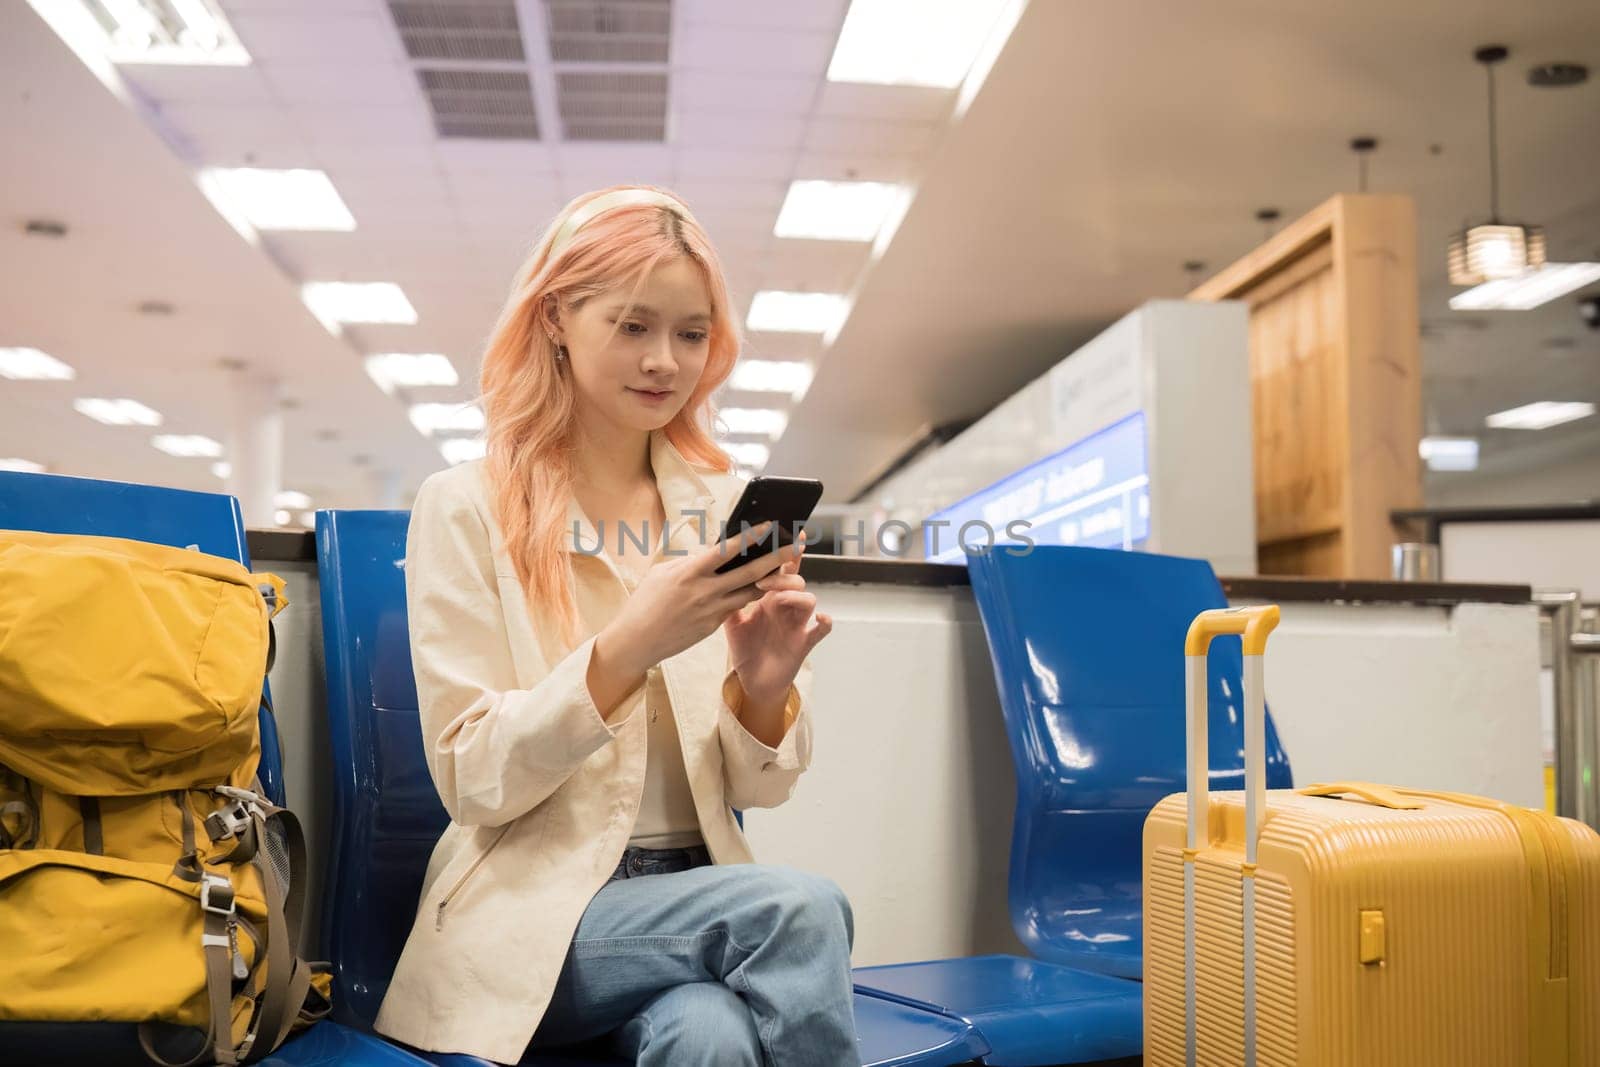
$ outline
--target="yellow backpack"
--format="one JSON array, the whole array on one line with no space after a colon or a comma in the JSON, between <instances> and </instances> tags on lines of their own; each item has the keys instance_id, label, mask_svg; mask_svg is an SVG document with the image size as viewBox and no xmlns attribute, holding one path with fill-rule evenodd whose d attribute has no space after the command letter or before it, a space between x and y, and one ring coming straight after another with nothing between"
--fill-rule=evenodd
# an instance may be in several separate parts
<instances>
[{"instance_id":1,"label":"yellow backpack","mask_svg":"<svg viewBox=\"0 0 1600 1067\"><path fill-rule=\"evenodd\" d=\"M0 1045L11 1022L135 1024L145 1054L168 1067L254 1062L277 1048L295 1026L326 1014L329 977L295 955L303 906L304 841L295 819L260 796L258 715L271 644L270 618L285 606L282 580L197 551L109 538L0 531L0 946Z\"/></svg>"}]
</instances>

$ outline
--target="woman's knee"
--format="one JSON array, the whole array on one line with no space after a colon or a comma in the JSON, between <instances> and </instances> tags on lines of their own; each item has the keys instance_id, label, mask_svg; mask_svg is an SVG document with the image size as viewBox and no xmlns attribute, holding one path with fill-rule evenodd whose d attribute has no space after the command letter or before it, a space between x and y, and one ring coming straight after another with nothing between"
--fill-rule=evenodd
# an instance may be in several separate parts
<instances>
[{"instance_id":1,"label":"woman's knee","mask_svg":"<svg viewBox=\"0 0 1600 1067\"><path fill-rule=\"evenodd\" d=\"M641 1065L689 1065L693 1067L754 1067L762 1062L761 1046L755 1020L744 999L727 986L717 982L702 982L673 987L655 996L621 1031L623 1049Z\"/></svg>"},{"instance_id":2,"label":"woman's knee","mask_svg":"<svg viewBox=\"0 0 1600 1067\"><path fill-rule=\"evenodd\" d=\"M841 888L827 877L781 866L762 866L758 892L767 909L780 927L805 936L839 943L847 954L853 941L853 913L848 899Z\"/></svg>"}]
</instances>

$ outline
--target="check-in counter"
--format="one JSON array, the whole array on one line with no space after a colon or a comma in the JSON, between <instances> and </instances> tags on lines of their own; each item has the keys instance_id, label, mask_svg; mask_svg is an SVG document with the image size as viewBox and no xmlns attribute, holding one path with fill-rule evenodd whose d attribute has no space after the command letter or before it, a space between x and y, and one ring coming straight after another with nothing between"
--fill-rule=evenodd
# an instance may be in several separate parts
<instances>
[{"instance_id":1,"label":"check-in counter","mask_svg":"<svg viewBox=\"0 0 1600 1067\"><path fill-rule=\"evenodd\" d=\"M815 759L788 805L746 813L746 830L759 859L825 873L845 888L855 908L857 965L1020 949L1007 917L1007 870L1015 781L987 644L964 566L809 555L802 570L836 627L814 654ZM1284 617L1268 655L1268 698L1298 783L1356 777L1478 793L1535 806L1543 804L1538 612L1526 587L1241 578L1223 580L1231 600L1281 603ZM289 579L292 608L279 619L279 655L271 678L285 747L289 801L309 823L315 892L331 818L319 599L311 535L269 534L251 538L254 562Z\"/></svg>"}]
</instances>

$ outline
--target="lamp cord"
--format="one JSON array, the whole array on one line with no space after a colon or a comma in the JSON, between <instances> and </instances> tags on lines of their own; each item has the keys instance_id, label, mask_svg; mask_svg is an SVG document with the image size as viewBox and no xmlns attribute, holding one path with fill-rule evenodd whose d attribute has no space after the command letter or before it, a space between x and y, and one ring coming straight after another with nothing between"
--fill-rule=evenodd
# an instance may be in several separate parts
<instances>
[{"instance_id":1,"label":"lamp cord","mask_svg":"<svg viewBox=\"0 0 1600 1067\"><path fill-rule=\"evenodd\" d=\"M1498 162L1495 85L1492 63L1486 63L1488 95L1488 123L1490 166L1491 222L1498 225L1500 221L1498 210Z\"/></svg>"}]
</instances>

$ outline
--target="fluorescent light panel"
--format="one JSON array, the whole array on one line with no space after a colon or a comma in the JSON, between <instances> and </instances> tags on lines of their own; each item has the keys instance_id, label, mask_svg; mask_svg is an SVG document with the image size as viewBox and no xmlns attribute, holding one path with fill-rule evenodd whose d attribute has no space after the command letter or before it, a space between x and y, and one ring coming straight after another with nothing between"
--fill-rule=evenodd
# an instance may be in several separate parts
<instances>
[{"instance_id":1,"label":"fluorescent light panel","mask_svg":"<svg viewBox=\"0 0 1600 1067\"><path fill-rule=\"evenodd\" d=\"M1538 269L1513 278L1490 281L1456 294L1449 302L1451 308L1457 310L1529 310L1600 280L1600 263L1580 262L1576 263L1548 263Z\"/></svg>"},{"instance_id":2,"label":"fluorescent light panel","mask_svg":"<svg viewBox=\"0 0 1600 1067\"><path fill-rule=\"evenodd\" d=\"M274 507L298 510L310 509L312 503L311 498L306 493L290 490L283 490L274 495Z\"/></svg>"},{"instance_id":3,"label":"fluorescent light panel","mask_svg":"<svg viewBox=\"0 0 1600 1067\"><path fill-rule=\"evenodd\" d=\"M13 457L8 458L0 458L0 471L27 473L42 473L46 470L43 465L29 460Z\"/></svg>"},{"instance_id":4,"label":"fluorescent light panel","mask_svg":"<svg viewBox=\"0 0 1600 1067\"><path fill-rule=\"evenodd\" d=\"M170 455L182 458L215 458L222 454L223 446L213 439L199 435L157 435L150 440L154 447Z\"/></svg>"},{"instance_id":5,"label":"fluorescent light panel","mask_svg":"<svg viewBox=\"0 0 1600 1067\"><path fill-rule=\"evenodd\" d=\"M1005 0L852 0L826 75L832 81L925 86L950 90L961 85L986 41Z\"/></svg>"},{"instance_id":6,"label":"fluorescent light panel","mask_svg":"<svg viewBox=\"0 0 1600 1067\"><path fill-rule=\"evenodd\" d=\"M901 200L906 194L904 187L892 183L807 180L792 182L774 229L777 237L868 242L873 241L886 221L899 210Z\"/></svg>"},{"instance_id":7,"label":"fluorescent light panel","mask_svg":"<svg viewBox=\"0 0 1600 1067\"><path fill-rule=\"evenodd\" d=\"M755 331L817 333L826 334L836 330L849 312L848 298L840 294L764 290L755 294L747 321L747 329Z\"/></svg>"},{"instance_id":8,"label":"fluorescent light panel","mask_svg":"<svg viewBox=\"0 0 1600 1067\"><path fill-rule=\"evenodd\" d=\"M1595 404L1587 402L1570 402L1540 401L1488 415L1486 425L1492 428L1541 430L1593 415L1595 411Z\"/></svg>"},{"instance_id":9,"label":"fluorescent light panel","mask_svg":"<svg viewBox=\"0 0 1600 1067\"><path fill-rule=\"evenodd\" d=\"M302 298L313 314L332 330L337 323L414 325L418 319L417 313L399 286L389 282L358 283L336 282L308 282L302 286Z\"/></svg>"},{"instance_id":10,"label":"fluorescent light panel","mask_svg":"<svg viewBox=\"0 0 1600 1067\"><path fill-rule=\"evenodd\" d=\"M412 405L409 410L410 420L420 433L430 436L440 433L475 433L483 431L486 424L484 413L480 408L468 404L446 403L421 403Z\"/></svg>"},{"instance_id":11,"label":"fluorescent light panel","mask_svg":"<svg viewBox=\"0 0 1600 1067\"><path fill-rule=\"evenodd\" d=\"M486 455L486 442L479 438L454 438L445 440L440 443L440 451L448 463L454 465L482 458Z\"/></svg>"},{"instance_id":12,"label":"fluorescent light panel","mask_svg":"<svg viewBox=\"0 0 1600 1067\"><path fill-rule=\"evenodd\" d=\"M396 388L449 387L459 384L457 372L450 360L441 353L383 353L368 356L364 362L369 377L387 394L392 394Z\"/></svg>"},{"instance_id":13,"label":"fluorescent light panel","mask_svg":"<svg viewBox=\"0 0 1600 1067\"><path fill-rule=\"evenodd\" d=\"M74 401L74 410L106 425L122 426L135 425L152 427L162 425L162 414L130 399L85 398Z\"/></svg>"},{"instance_id":14,"label":"fluorescent light panel","mask_svg":"<svg viewBox=\"0 0 1600 1067\"><path fill-rule=\"evenodd\" d=\"M1479 457L1479 443L1475 438L1432 436L1419 441L1419 457L1424 460L1431 471L1469 471L1477 469Z\"/></svg>"},{"instance_id":15,"label":"fluorescent light panel","mask_svg":"<svg viewBox=\"0 0 1600 1067\"><path fill-rule=\"evenodd\" d=\"M226 219L238 212L257 230L351 231L356 228L356 222L324 171L310 169L206 168L200 175L200 187Z\"/></svg>"},{"instance_id":16,"label":"fluorescent light panel","mask_svg":"<svg viewBox=\"0 0 1600 1067\"><path fill-rule=\"evenodd\" d=\"M813 369L809 363L798 361L780 361L742 360L736 365L727 385L732 390L789 394L798 399L807 391L813 378Z\"/></svg>"},{"instance_id":17,"label":"fluorescent light panel","mask_svg":"<svg viewBox=\"0 0 1600 1067\"><path fill-rule=\"evenodd\" d=\"M40 381L45 380L62 381L73 380L77 374L72 367L35 348L20 347L16 348L0 348L0 377L12 380L23 380Z\"/></svg>"},{"instance_id":18,"label":"fluorescent light panel","mask_svg":"<svg viewBox=\"0 0 1600 1067\"><path fill-rule=\"evenodd\" d=\"M774 409L724 408L718 412L717 417L728 434L764 435L773 438L780 437L786 427L787 415L784 411Z\"/></svg>"},{"instance_id":19,"label":"fluorescent light panel","mask_svg":"<svg viewBox=\"0 0 1600 1067\"><path fill-rule=\"evenodd\" d=\"M222 14L208 0L170 0L171 14L165 12L159 0L80 0L105 33L104 53L115 62L133 64L204 65L241 66L251 60ZM55 0L59 4L71 0Z\"/></svg>"},{"instance_id":20,"label":"fluorescent light panel","mask_svg":"<svg viewBox=\"0 0 1600 1067\"><path fill-rule=\"evenodd\" d=\"M232 472L231 463L224 461L220 461L212 464L211 469L211 473L217 478L225 481L231 477Z\"/></svg>"}]
</instances>

